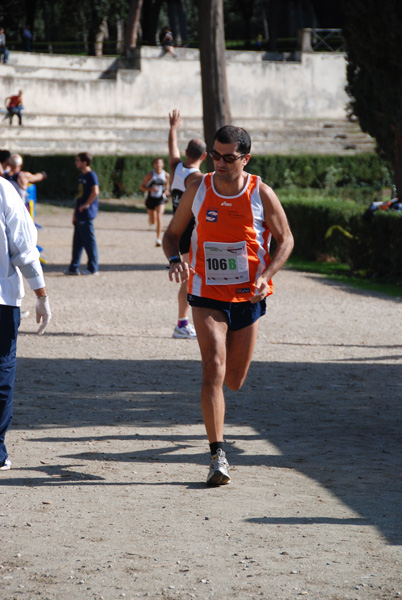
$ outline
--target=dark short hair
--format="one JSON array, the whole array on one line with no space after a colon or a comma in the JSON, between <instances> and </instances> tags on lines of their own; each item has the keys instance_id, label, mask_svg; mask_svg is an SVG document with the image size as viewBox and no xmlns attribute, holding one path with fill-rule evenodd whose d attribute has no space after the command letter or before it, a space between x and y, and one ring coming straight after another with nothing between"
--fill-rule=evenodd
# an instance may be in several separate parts
<instances>
[{"instance_id":1,"label":"dark short hair","mask_svg":"<svg viewBox=\"0 0 402 600\"><path fill-rule=\"evenodd\" d=\"M217 141L221 143L226 144L237 143L237 150L242 154L249 154L251 149L251 140L250 136L246 130L242 128L229 125L227 125L220 128L216 133L213 141L217 140Z\"/></svg>"},{"instance_id":2,"label":"dark short hair","mask_svg":"<svg viewBox=\"0 0 402 600\"><path fill-rule=\"evenodd\" d=\"M192 139L188 144L186 151L187 151L187 156L193 160L197 160L201 158L206 151L206 145L204 141L200 139Z\"/></svg>"},{"instance_id":3,"label":"dark short hair","mask_svg":"<svg viewBox=\"0 0 402 600\"><path fill-rule=\"evenodd\" d=\"M10 158L11 154L10 153L8 150L0 150L0 163L3 163Z\"/></svg>"},{"instance_id":4,"label":"dark short hair","mask_svg":"<svg viewBox=\"0 0 402 600\"><path fill-rule=\"evenodd\" d=\"M90 153L86 152L82 152L76 155L78 157L80 161L85 162L86 162L88 166L90 165L93 159L93 157Z\"/></svg>"}]
</instances>

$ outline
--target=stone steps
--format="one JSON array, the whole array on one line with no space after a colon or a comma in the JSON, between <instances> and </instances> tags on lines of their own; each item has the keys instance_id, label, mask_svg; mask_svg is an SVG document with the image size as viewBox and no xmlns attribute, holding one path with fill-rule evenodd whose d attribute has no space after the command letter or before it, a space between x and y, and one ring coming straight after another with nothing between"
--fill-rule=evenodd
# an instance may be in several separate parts
<instances>
[{"instance_id":1,"label":"stone steps","mask_svg":"<svg viewBox=\"0 0 402 600\"><path fill-rule=\"evenodd\" d=\"M79 151L86 150L94 154L132 154L167 155L168 117L102 117L79 115L35 115L24 112L23 119L24 126L19 128L16 117L11 128L5 119L0 122L1 147L24 154L74 154ZM252 151L256 154L347 154L374 151L374 143L371 137L361 131L358 125L345 120L333 121L314 120L252 119L233 119L233 124L242 126L249 131L252 139ZM183 117L183 127L179 131L179 146L183 152L188 140L194 137L203 137L202 119Z\"/></svg>"}]
</instances>

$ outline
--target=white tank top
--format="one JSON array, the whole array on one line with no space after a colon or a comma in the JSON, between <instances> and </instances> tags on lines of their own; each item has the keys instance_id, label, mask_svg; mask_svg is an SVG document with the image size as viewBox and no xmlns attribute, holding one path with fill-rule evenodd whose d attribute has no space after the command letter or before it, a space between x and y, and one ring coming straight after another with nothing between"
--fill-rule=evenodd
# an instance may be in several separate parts
<instances>
[{"instance_id":1,"label":"white tank top","mask_svg":"<svg viewBox=\"0 0 402 600\"><path fill-rule=\"evenodd\" d=\"M27 190L22 188L18 183L19 173L18 174L11 176L7 177L7 178L16 190L25 204L26 203L27 195Z\"/></svg>"},{"instance_id":2,"label":"white tank top","mask_svg":"<svg viewBox=\"0 0 402 600\"><path fill-rule=\"evenodd\" d=\"M156 191L150 190L149 195L153 198L159 198L164 197L165 188L166 186L166 179L167 173L164 169L159 175L155 170L153 170L151 179L146 186L152 187L150 186L157 186L158 190Z\"/></svg>"},{"instance_id":3,"label":"white tank top","mask_svg":"<svg viewBox=\"0 0 402 600\"><path fill-rule=\"evenodd\" d=\"M176 210L179 204L182 195L186 189L185 181L189 175L195 172L199 172L201 169L194 167L189 168L184 166L182 161L177 164L174 175L171 187L171 194L173 206L174 210Z\"/></svg>"}]
</instances>

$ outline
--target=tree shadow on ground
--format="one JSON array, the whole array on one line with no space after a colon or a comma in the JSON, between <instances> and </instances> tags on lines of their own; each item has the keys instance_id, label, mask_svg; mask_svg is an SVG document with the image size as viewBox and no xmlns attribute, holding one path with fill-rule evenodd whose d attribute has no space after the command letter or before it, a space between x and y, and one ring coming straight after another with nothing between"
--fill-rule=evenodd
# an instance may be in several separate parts
<instances>
[{"instance_id":1,"label":"tree shadow on ground","mask_svg":"<svg viewBox=\"0 0 402 600\"><path fill-rule=\"evenodd\" d=\"M248 426L243 435L228 433L228 443L231 463L236 466L259 465L264 467L294 469L304 474L335 495L367 524L376 526L391 544L402 544L402 480L400 468L402 437L400 412L401 384L399 364L372 364L346 360L342 363L306 363L253 362L245 387L239 392L227 392L227 425ZM171 361L84 360L62 359L51 360L19 359L16 389L14 430L43 430L43 436L27 439L27 444L47 442L75 442L70 455L59 457L60 469L66 469L66 458L71 459L68 477L74 480L71 468L81 459L126 462L198 463L206 458L197 451L187 451L188 446L206 444L205 439L189 428L188 436L168 427L201 424L199 396L202 370L198 361L180 361L172 372ZM105 439L111 440L144 440L149 442L146 450L122 452L89 452L77 443ZM103 427L133 427L132 435L117 433L107 437L98 433L79 435L79 427ZM261 441L262 453L250 453L249 440ZM274 445L279 453L264 454L264 441ZM66 435L53 435L53 428L66 428ZM2 478L0 485L17 485L15 480ZM31 484L41 485L40 472L38 482L31 478ZM98 478L85 484L99 484ZM82 473L76 476L82 486ZM73 436L68 429L76 430Z\"/></svg>"},{"instance_id":2,"label":"tree shadow on ground","mask_svg":"<svg viewBox=\"0 0 402 600\"><path fill-rule=\"evenodd\" d=\"M118 272L131 271L163 271L167 272L168 267L167 262L162 258L160 263L146 264L104 264L100 265L99 270L100 274L114 271ZM44 269L45 275L51 273L57 273L64 277L64 272L68 267L68 263L63 264L45 264ZM85 260L81 266L82 270L86 268Z\"/></svg>"}]
</instances>

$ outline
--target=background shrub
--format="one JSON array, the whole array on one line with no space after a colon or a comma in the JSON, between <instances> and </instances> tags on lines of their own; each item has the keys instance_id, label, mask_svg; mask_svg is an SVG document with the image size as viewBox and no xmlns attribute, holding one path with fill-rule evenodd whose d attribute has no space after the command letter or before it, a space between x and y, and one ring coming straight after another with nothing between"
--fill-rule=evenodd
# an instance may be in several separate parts
<instances>
[{"instance_id":1,"label":"background shrub","mask_svg":"<svg viewBox=\"0 0 402 600\"><path fill-rule=\"evenodd\" d=\"M310 260L328 260L332 258L349 265L354 272L359 272L365 276L379 278L383 280L402 283L402 263L399 249L402 247L402 213L395 211L376 211L368 221L362 217L366 209L355 203L333 199L313 200L303 200L289 197L282 200L295 240L294 256Z\"/></svg>"},{"instance_id":2,"label":"background shrub","mask_svg":"<svg viewBox=\"0 0 402 600\"><path fill-rule=\"evenodd\" d=\"M152 161L154 157L148 156L94 156L92 167L97 174L99 181L101 198L122 197L139 196L141 182L146 173L152 170ZM49 200L71 200L75 198L79 173L75 166L75 155L37 156L30 156L24 155L24 169L31 172L47 171L48 178L37 186L38 198ZM168 162L167 157L163 157L167 166Z\"/></svg>"},{"instance_id":3,"label":"background shrub","mask_svg":"<svg viewBox=\"0 0 402 600\"><path fill-rule=\"evenodd\" d=\"M266 183L275 188L285 186L312 187L328 191L346 186L361 187L370 187L378 190L384 187L391 186L393 173L388 163L375 154L361 154L352 156L313 156L309 155L293 156L252 156L248 168L250 172L259 174ZM144 176L152 167L153 156L95 156L92 167L99 177L101 198L138 195L141 182ZM49 178L38 187L39 197L45 199L71 199L75 197L78 174L74 164L75 155L39 156L24 155L24 168L30 172L46 171ZM163 157L167 166L167 157Z\"/></svg>"},{"instance_id":4,"label":"background shrub","mask_svg":"<svg viewBox=\"0 0 402 600\"><path fill-rule=\"evenodd\" d=\"M326 188L330 183L337 186L352 185L364 186L369 185L378 188L392 186L393 171L390 164L375 154L361 154L350 156L312 155L288 156L252 156L248 168L251 172L261 174L262 179L272 187L282 187L284 183L284 174L295 185L301 187L311 187Z\"/></svg>"},{"instance_id":5,"label":"background shrub","mask_svg":"<svg viewBox=\"0 0 402 600\"><path fill-rule=\"evenodd\" d=\"M377 211L369 222L361 218L364 212L382 188L391 186L393 173L388 164L377 155L363 154L352 156L253 156L249 164L248 171L260 174L264 181L275 188L285 208L295 239L295 255L309 260L334 258L351 266L352 270L391 281L402 282L402 270L399 250L402 246L402 215L393 211ZM139 196L141 180L152 167L153 156L95 156L92 167L99 177L101 198ZM39 200L74 200L79 174L74 163L75 156L60 156L24 156L24 168L30 172L47 171L48 179L37 186Z\"/></svg>"}]
</instances>

